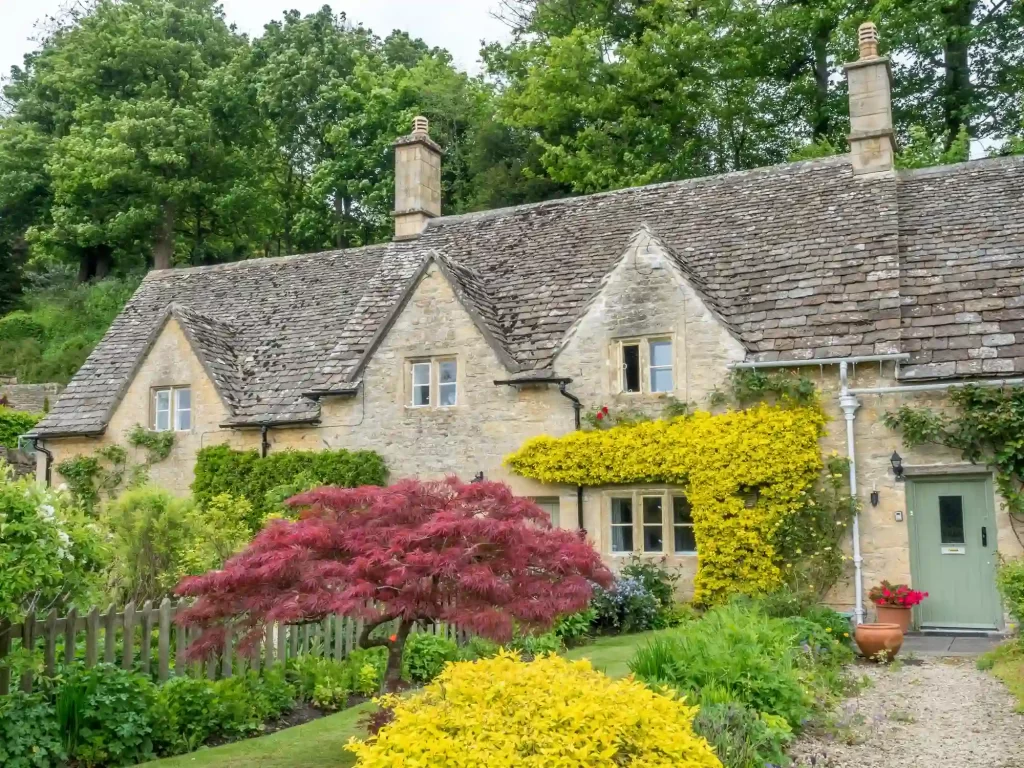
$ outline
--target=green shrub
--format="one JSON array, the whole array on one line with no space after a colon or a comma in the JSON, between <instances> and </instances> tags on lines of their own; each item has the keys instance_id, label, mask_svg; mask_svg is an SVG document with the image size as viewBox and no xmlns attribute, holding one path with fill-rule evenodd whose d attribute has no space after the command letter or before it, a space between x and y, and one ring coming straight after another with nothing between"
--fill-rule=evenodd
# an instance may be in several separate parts
<instances>
[{"instance_id":1,"label":"green shrub","mask_svg":"<svg viewBox=\"0 0 1024 768\"><path fill-rule=\"evenodd\" d=\"M698 694L709 684L723 689L729 697L758 712L781 716L795 728L811 714L813 699L802 683L798 660L797 633L788 621L768 617L752 606L731 603L708 611L701 620L685 624L668 634L658 636L636 652L629 665L630 670L640 679L653 684L668 683L688 694Z\"/></svg>"},{"instance_id":2,"label":"green shrub","mask_svg":"<svg viewBox=\"0 0 1024 768\"><path fill-rule=\"evenodd\" d=\"M218 732L231 737L248 735L261 730L267 721L279 717L292 708L294 701L294 689L287 681L284 669L275 666L260 674L251 670L243 674L220 680L214 684L218 705Z\"/></svg>"},{"instance_id":3,"label":"green shrub","mask_svg":"<svg viewBox=\"0 0 1024 768\"><path fill-rule=\"evenodd\" d=\"M593 624L597 616L597 612L589 606L586 610L560 617L554 625L553 631L562 641L565 645L570 647L581 644L591 633Z\"/></svg>"},{"instance_id":4,"label":"green shrub","mask_svg":"<svg viewBox=\"0 0 1024 768\"><path fill-rule=\"evenodd\" d=\"M42 695L15 691L0 698L0 766L7 768L46 768L63 765L66 755L61 739L55 710Z\"/></svg>"},{"instance_id":5,"label":"green shrub","mask_svg":"<svg viewBox=\"0 0 1024 768\"><path fill-rule=\"evenodd\" d=\"M111 665L102 664L90 669L73 668L63 683L64 688L78 689L73 695L64 694L81 708L71 717L78 726L78 732L73 738L74 748L70 756L86 766L122 765L145 761L153 757L153 726L151 710L155 695L155 687L147 678Z\"/></svg>"},{"instance_id":6,"label":"green shrub","mask_svg":"<svg viewBox=\"0 0 1024 768\"><path fill-rule=\"evenodd\" d=\"M663 606L659 608L652 623L652 628L657 629L663 629L677 627L689 621L697 620L700 614L690 603L674 603L669 606Z\"/></svg>"},{"instance_id":7,"label":"green shrub","mask_svg":"<svg viewBox=\"0 0 1024 768\"><path fill-rule=\"evenodd\" d=\"M16 410L0 405L0 445L12 450L18 448L18 438L30 431L41 418L43 414L30 413Z\"/></svg>"},{"instance_id":8,"label":"green shrub","mask_svg":"<svg viewBox=\"0 0 1024 768\"><path fill-rule=\"evenodd\" d=\"M288 678L294 683L297 695L300 700L313 702L316 706L326 710L336 710L344 707L355 683L353 665L343 661L307 654L288 660Z\"/></svg>"},{"instance_id":9,"label":"green shrub","mask_svg":"<svg viewBox=\"0 0 1024 768\"><path fill-rule=\"evenodd\" d=\"M6 465L0 464L0 618L18 622L28 610L51 606L63 610L71 606L86 607L90 601L97 598L108 556L99 528L74 506L66 493L43 488L31 479L11 480Z\"/></svg>"},{"instance_id":10,"label":"green shrub","mask_svg":"<svg viewBox=\"0 0 1024 768\"><path fill-rule=\"evenodd\" d=\"M458 649L458 660L463 661L473 661L481 659L491 658L497 654L500 648L498 644L484 638L477 636L473 636Z\"/></svg>"},{"instance_id":11,"label":"green shrub","mask_svg":"<svg viewBox=\"0 0 1024 768\"><path fill-rule=\"evenodd\" d=\"M816 605L807 609L803 612L802 617L824 629L833 638L844 645L851 646L853 642L851 622L848 617L826 606Z\"/></svg>"},{"instance_id":12,"label":"green shrub","mask_svg":"<svg viewBox=\"0 0 1024 768\"><path fill-rule=\"evenodd\" d=\"M408 681L415 683L427 683L433 680L442 670L447 662L455 661L458 657L458 645L445 637L424 633L418 633L409 636L404 647L402 665L402 677Z\"/></svg>"},{"instance_id":13,"label":"green shrub","mask_svg":"<svg viewBox=\"0 0 1024 768\"><path fill-rule=\"evenodd\" d=\"M644 631L652 628L662 607L659 601L640 578L632 577L618 578L610 590L605 590L599 587L595 588L591 604L597 615L593 626L602 631L612 633L624 633Z\"/></svg>"},{"instance_id":14,"label":"green shrub","mask_svg":"<svg viewBox=\"0 0 1024 768\"><path fill-rule=\"evenodd\" d=\"M198 504L204 506L220 493L246 499L253 507L249 522L250 531L258 531L268 514L276 510L274 502L268 500L268 493L283 486L296 486L296 481L302 477L301 487L320 485L355 487L362 485L385 485L388 473L383 460L376 452L343 450L315 452L280 451L261 458L257 451L237 451L223 445L202 448L197 457L192 490Z\"/></svg>"},{"instance_id":15,"label":"green shrub","mask_svg":"<svg viewBox=\"0 0 1024 768\"><path fill-rule=\"evenodd\" d=\"M70 282L26 293L22 301L23 309L0 318L0 373L16 375L21 383L37 383L54 381L66 384L82 364L137 288L140 277L107 279L78 285Z\"/></svg>"},{"instance_id":16,"label":"green shrub","mask_svg":"<svg viewBox=\"0 0 1024 768\"><path fill-rule=\"evenodd\" d=\"M157 600L168 595L184 576L203 573L222 564L226 557L244 545L249 530L243 525L232 523L229 517L237 506L227 497L214 497L207 509L198 509L191 500L178 498L156 486L143 486L124 493L104 510L101 520L109 532L115 556L111 577L111 587L122 601L133 600L140 602L149 599Z\"/></svg>"},{"instance_id":17,"label":"green shrub","mask_svg":"<svg viewBox=\"0 0 1024 768\"><path fill-rule=\"evenodd\" d=\"M176 676L157 689L153 709L155 751L162 755L175 755L195 750L216 732L222 719L220 703L214 683L208 680Z\"/></svg>"},{"instance_id":18,"label":"green shrub","mask_svg":"<svg viewBox=\"0 0 1024 768\"><path fill-rule=\"evenodd\" d=\"M639 580L644 586L657 600L661 607L666 609L675 604L676 600L675 595L676 585L680 578L679 573L668 568L665 558L654 560L633 555L621 570L620 575L624 578L633 578Z\"/></svg>"},{"instance_id":19,"label":"green shrub","mask_svg":"<svg viewBox=\"0 0 1024 768\"><path fill-rule=\"evenodd\" d=\"M1000 564L997 571L997 586L1003 598L1006 608L1010 615L1017 623L1023 634L1024 632L1024 556L1011 560L1003 560Z\"/></svg>"},{"instance_id":20,"label":"green shrub","mask_svg":"<svg viewBox=\"0 0 1024 768\"><path fill-rule=\"evenodd\" d=\"M506 647L521 653L526 660L550 653L558 653L565 648L559 636L553 632L538 634L517 634Z\"/></svg>"},{"instance_id":21,"label":"green shrub","mask_svg":"<svg viewBox=\"0 0 1024 768\"><path fill-rule=\"evenodd\" d=\"M374 647L367 649L356 649L347 657L346 662L353 669L353 691L364 696L372 696L378 693L383 682L387 665L388 649L384 647Z\"/></svg>"},{"instance_id":22,"label":"green shrub","mask_svg":"<svg viewBox=\"0 0 1024 768\"><path fill-rule=\"evenodd\" d=\"M757 712L735 701L725 703L707 702L701 699L700 709L694 721L694 731L709 742L725 768L763 768L770 765L778 766L788 764L784 749L791 738L792 733L785 721L780 718L758 716Z\"/></svg>"}]
</instances>

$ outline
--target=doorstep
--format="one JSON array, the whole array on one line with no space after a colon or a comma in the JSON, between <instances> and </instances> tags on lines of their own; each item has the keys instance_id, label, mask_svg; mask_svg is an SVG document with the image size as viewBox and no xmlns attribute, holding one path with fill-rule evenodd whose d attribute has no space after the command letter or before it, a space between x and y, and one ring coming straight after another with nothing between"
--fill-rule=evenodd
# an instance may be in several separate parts
<instances>
[{"instance_id":1,"label":"doorstep","mask_svg":"<svg viewBox=\"0 0 1024 768\"><path fill-rule=\"evenodd\" d=\"M963 633L945 632L941 633L931 632L919 633L915 632L906 634L901 651L905 653L910 652L922 655L965 657L977 656L998 646L1007 637L999 633Z\"/></svg>"}]
</instances>

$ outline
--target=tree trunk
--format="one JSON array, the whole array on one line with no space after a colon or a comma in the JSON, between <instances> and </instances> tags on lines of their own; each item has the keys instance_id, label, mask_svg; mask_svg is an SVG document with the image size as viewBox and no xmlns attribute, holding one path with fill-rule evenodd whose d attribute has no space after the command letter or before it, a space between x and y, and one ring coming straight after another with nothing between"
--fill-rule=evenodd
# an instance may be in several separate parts
<instances>
[{"instance_id":1,"label":"tree trunk","mask_svg":"<svg viewBox=\"0 0 1024 768\"><path fill-rule=\"evenodd\" d=\"M403 619L400 623L396 638L389 646L389 652L384 681L386 692L397 692L401 682L401 669L404 646L413 626L413 622Z\"/></svg>"},{"instance_id":2,"label":"tree trunk","mask_svg":"<svg viewBox=\"0 0 1024 768\"><path fill-rule=\"evenodd\" d=\"M829 137L831 129L829 110L829 73L827 47L832 31L832 27L824 22L817 25L812 43L813 53L813 71L815 86L815 98L814 111L812 117L812 126L813 140L818 141Z\"/></svg>"},{"instance_id":3,"label":"tree trunk","mask_svg":"<svg viewBox=\"0 0 1024 768\"><path fill-rule=\"evenodd\" d=\"M97 251L95 262L95 278L102 279L109 275L112 267L112 261L113 257L111 248L106 245L96 246Z\"/></svg>"},{"instance_id":4,"label":"tree trunk","mask_svg":"<svg viewBox=\"0 0 1024 768\"><path fill-rule=\"evenodd\" d=\"M95 274L96 270L95 255L91 248L84 248L79 253L79 268L77 278L77 283L84 283L91 279Z\"/></svg>"},{"instance_id":5,"label":"tree trunk","mask_svg":"<svg viewBox=\"0 0 1024 768\"><path fill-rule=\"evenodd\" d=\"M168 201L164 204L163 211L164 215L153 250L153 261L155 270L166 270L172 267L174 248L175 208L172 202Z\"/></svg>"},{"instance_id":6,"label":"tree trunk","mask_svg":"<svg viewBox=\"0 0 1024 768\"><path fill-rule=\"evenodd\" d=\"M947 28L944 44L944 78L942 90L946 150L950 148L963 127L969 128L970 110L972 104L973 90L970 73L969 48L973 14L978 0L958 0L948 6L944 12Z\"/></svg>"}]
</instances>

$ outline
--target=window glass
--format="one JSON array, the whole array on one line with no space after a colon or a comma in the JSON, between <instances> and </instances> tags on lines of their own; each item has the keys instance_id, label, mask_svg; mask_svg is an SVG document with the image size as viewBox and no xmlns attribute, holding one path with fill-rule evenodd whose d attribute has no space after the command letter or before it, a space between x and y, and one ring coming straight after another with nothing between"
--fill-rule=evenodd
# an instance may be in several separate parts
<instances>
[{"instance_id":1,"label":"window glass","mask_svg":"<svg viewBox=\"0 0 1024 768\"><path fill-rule=\"evenodd\" d=\"M664 548L663 501L662 496L646 496L642 498L643 516L643 548L645 552L662 552Z\"/></svg>"},{"instance_id":2,"label":"window glass","mask_svg":"<svg viewBox=\"0 0 1024 768\"><path fill-rule=\"evenodd\" d=\"M652 392L669 392L673 390L672 345L669 340L650 341L650 376Z\"/></svg>"},{"instance_id":3,"label":"window glass","mask_svg":"<svg viewBox=\"0 0 1024 768\"><path fill-rule=\"evenodd\" d=\"M611 551L614 553L633 552L633 515L631 498L612 498L611 503Z\"/></svg>"},{"instance_id":4,"label":"window glass","mask_svg":"<svg viewBox=\"0 0 1024 768\"><path fill-rule=\"evenodd\" d=\"M961 496L939 496L940 537L943 545L965 544L965 537L963 513L963 500Z\"/></svg>"},{"instance_id":5,"label":"window glass","mask_svg":"<svg viewBox=\"0 0 1024 768\"><path fill-rule=\"evenodd\" d=\"M426 406L430 404L430 369L431 367L429 362L412 364L412 405L417 406Z\"/></svg>"},{"instance_id":6,"label":"window glass","mask_svg":"<svg viewBox=\"0 0 1024 768\"><path fill-rule=\"evenodd\" d=\"M154 429L157 431L166 431L170 429L171 395L170 389L161 389L154 392Z\"/></svg>"},{"instance_id":7,"label":"window glass","mask_svg":"<svg viewBox=\"0 0 1024 768\"><path fill-rule=\"evenodd\" d=\"M558 497L537 497L532 500L548 514L553 527L559 527L560 521L560 501Z\"/></svg>"},{"instance_id":8,"label":"window glass","mask_svg":"<svg viewBox=\"0 0 1024 768\"><path fill-rule=\"evenodd\" d=\"M623 365L623 374L622 385L623 391L633 393L641 391L640 386L640 348L638 344L624 344L622 347Z\"/></svg>"},{"instance_id":9,"label":"window glass","mask_svg":"<svg viewBox=\"0 0 1024 768\"><path fill-rule=\"evenodd\" d=\"M175 388L174 393L175 400L174 415L175 429L179 431L186 431L191 429L191 395L190 388Z\"/></svg>"},{"instance_id":10,"label":"window glass","mask_svg":"<svg viewBox=\"0 0 1024 768\"><path fill-rule=\"evenodd\" d=\"M439 384L439 405L444 406L452 406L456 405L457 393L457 365L455 360L446 360L439 363L439 374L438 378Z\"/></svg>"},{"instance_id":11,"label":"window glass","mask_svg":"<svg viewBox=\"0 0 1024 768\"><path fill-rule=\"evenodd\" d=\"M688 554L697 552L697 548L693 530L692 512L690 504L684 496L673 496L673 505L674 552Z\"/></svg>"}]
</instances>

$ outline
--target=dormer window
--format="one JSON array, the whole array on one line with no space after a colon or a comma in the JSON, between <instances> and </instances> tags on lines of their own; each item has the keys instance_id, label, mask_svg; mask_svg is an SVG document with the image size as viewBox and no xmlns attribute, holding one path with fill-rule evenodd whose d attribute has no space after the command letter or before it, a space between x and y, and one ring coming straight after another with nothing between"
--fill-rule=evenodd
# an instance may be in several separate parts
<instances>
[{"instance_id":1,"label":"dormer window","mask_svg":"<svg viewBox=\"0 0 1024 768\"><path fill-rule=\"evenodd\" d=\"M192 425L191 414L192 408L190 387L186 386L179 387L166 387L153 390L153 409L152 428L156 431L189 431Z\"/></svg>"},{"instance_id":2,"label":"dormer window","mask_svg":"<svg viewBox=\"0 0 1024 768\"><path fill-rule=\"evenodd\" d=\"M420 408L433 406L440 407L454 407L458 401L458 368L456 358L437 358L436 359L416 360L409 363L411 386L409 403L411 407Z\"/></svg>"},{"instance_id":3,"label":"dormer window","mask_svg":"<svg viewBox=\"0 0 1024 768\"><path fill-rule=\"evenodd\" d=\"M619 386L622 393L634 394L645 393L669 393L674 391L673 345L671 338L647 338L623 341L619 345L619 352L621 371Z\"/></svg>"}]
</instances>

